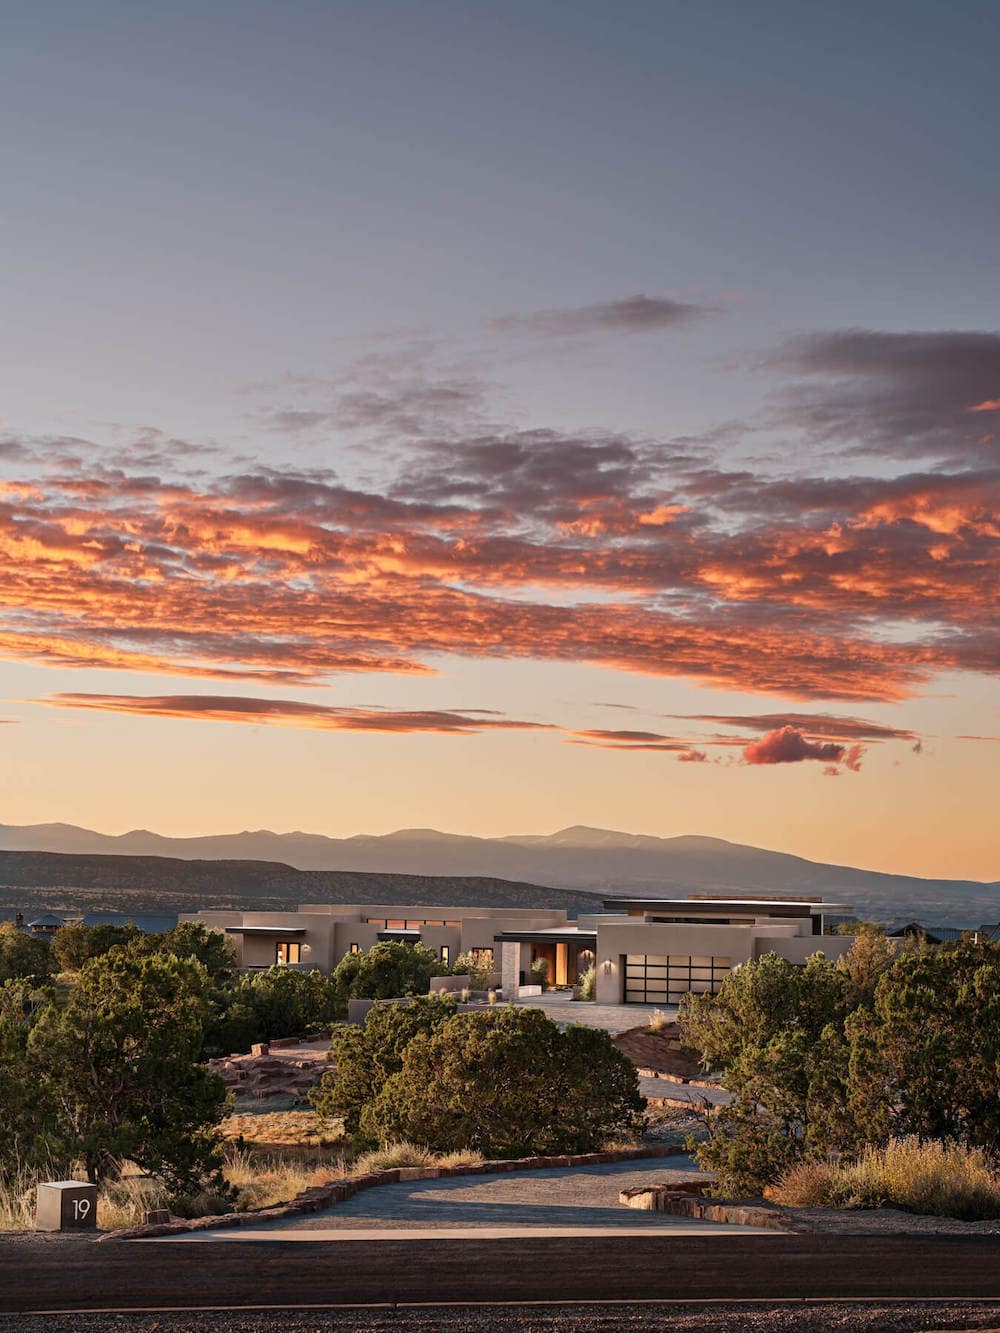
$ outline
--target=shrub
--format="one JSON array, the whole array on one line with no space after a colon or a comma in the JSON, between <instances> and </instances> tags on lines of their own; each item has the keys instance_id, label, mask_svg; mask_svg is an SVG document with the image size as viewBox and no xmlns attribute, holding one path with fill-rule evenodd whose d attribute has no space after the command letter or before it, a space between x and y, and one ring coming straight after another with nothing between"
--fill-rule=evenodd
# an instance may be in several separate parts
<instances>
[{"instance_id":1,"label":"shrub","mask_svg":"<svg viewBox=\"0 0 1000 1333\"><path fill-rule=\"evenodd\" d=\"M597 974L595 965L585 971L579 981L579 998L583 1001L594 1001L596 993L596 986Z\"/></svg>"},{"instance_id":2,"label":"shrub","mask_svg":"<svg viewBox=\"0 0 1000 1333\"><path fill-rule=\"evenodd\" d=\"M129 944L86 962L66 1004L48 1003L27 1034L27 1059L35 1070L39 1097L54 1107L54 1134L68 1160L81 1160L89 1179L96 1182L117 1178L122 1159L130 1159L178 1191L223 1187L218 1173L221 1157L216 1127L228 1102L224 1084L199 1062L210 986L204 969L198 961L161 954L147 955Z\"/></svg>"},{"instance_id":3,"label":"shrub","mask_svg":"<svg viewBox=\"0 0 1000 1333\"><path fill-rule=\"evenodd\" d=\"M455 1000L446 994L415 997L410 1003L380 1005L370 1011L363 1026L347 1025L334 1030L328 1059L336 1066L324 1074L318 1087L310 1091L310 1100L321 1116L342 1116L347 1134L358 1135L363 1111L379 1094L388 1078L402 1068L404 1052L417 1035L431 1033L455 1013Z\"/></svg>"},{"instance_id":4,"label":"shrub","mask_svg":"<svg viewBox=\"0 0 1000 1333\"><path fill-rule=\"evenodd\" d=\"M25 980L39 986L49 979L53 970L53 961L49 945L45 940L33 937L9 922L0 923L0 985L9 980Z\"/></svg>"},{"instance_id":5,"label":"shrub","mask_svg":"<svg viewBox=\"0 0 1000 1333\"><path fill-rule=\"evenodd\" d=\"M798 1162L788 1168L774 1184L767 1187L764 1192L766 1198L779 1204L795 1207L821 1207L829 1205L831 1180L836 1168L828 1162Z\"/></svg>"},{"instance_id":6,"label":"shrub","mask_svg":"<svg viewBox=\"0 0 1000 1333\"><path fill-rule=\"evenodd\" d=\"M496 1158L596 1150L609 1136L628 1137L642 1131L644 1100L639 1094L635 1066L613 1046L609 1033L573 1024L563 1032L538 1009L502 1007L458 1014L430 1033L417 1035L404 1050L400 1070L387 1079L378 1095L361 1113L362 1132L383 1142L403 1138L440 1153L468 1149Z\"/></svg>"},{"instance_id":7,"label":"shrub","mask_svg":"<svg viewBox=\"0 0 1000 1333\"><path fill-rule=\"evenodd\" d=\"M648 1024L650 1030L656 1034L664 1030L669 1026L671 1021L668 1015L659 1009L654 1009Z\"/></svg>"},{"instance_id":8,"label":"shrub","mask_svg":"<svg viewBox=\"0 0 1000 1333\"><path fill-rule=\"evenodd\" d=\"M530 966L529 974L531 978L531 984L542 986L543 991L549 989L548 975L549 977L549 965L547 960L542 957L533 961Z\"/></svg>"},{"instance_id":9,"label":"shrub","mask_svg":"<svg viewBox=\"0 0 1000 1333\"><path fill-rule=\"evenodd\" d=\"M471 989L481 990L486 989L491 970L483 964L481 951L473 950L459 955L452 970L452 975L469 977Z\"/></svg>"},{"instance_id":10,"label":"shrub","mask_svg":"<svg viewBox=\"0 0 1000 1333\"><path fill-rule=\"evenodd\" d=\"M345 955L335 969L333 979L340 994L346 998L384 999L414 995L426 995L431 977L438 975L442 969L440 961L435 953L422 945L391 940L378 943L367 951Z\"/></svg>"},{"instance_id":11,"label":"shrub","mask_svg":"<svg viewBox=\"0 0 1000 1333\"><path fill-rule=\"evenodd\" d=\"M205 1040L206 1053L217 1054L249 1049L253 1043L325 1030L344 1012L344 1003L333 980L316 969L305 973L279 964L264 971L241 974L233 984L215 993L217 1010L206 1031Z\"/></svg>"}]
</instances>

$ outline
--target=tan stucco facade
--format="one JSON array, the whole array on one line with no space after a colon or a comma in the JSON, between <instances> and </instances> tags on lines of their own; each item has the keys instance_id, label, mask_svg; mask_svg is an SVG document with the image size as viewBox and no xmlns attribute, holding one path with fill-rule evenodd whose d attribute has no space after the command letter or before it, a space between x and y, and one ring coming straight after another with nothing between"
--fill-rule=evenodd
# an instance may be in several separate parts
<instances>
[{"instance_id":1,"label":"tan stucco facade","mask_svg":"<svg viewBox=\"0 0 1000 1333\"><path fill-rule=\"evenodd\" d=\"M590 964L596 968L596 999L600 1004L676 1003L679 990L715 990L733 969L771 952L799 965L818 952L833 960L850 950L853 936L821 934L824 904L808 901L691 899L681 900L638 900L615 912L615 899L605 904L610 910L569 920L564 911L370 904L305 905L297 911L273 912L208 911L181 917L225 931L236 945L241 969L263 969L278 963L330 973L347 953L367 950L384 938L417 941L437 954L445 974L463 953L478 951L509 997L528 981L532 960L545 957L555 966L548 980L571 985Z\"/></svg>"}]
</instances>

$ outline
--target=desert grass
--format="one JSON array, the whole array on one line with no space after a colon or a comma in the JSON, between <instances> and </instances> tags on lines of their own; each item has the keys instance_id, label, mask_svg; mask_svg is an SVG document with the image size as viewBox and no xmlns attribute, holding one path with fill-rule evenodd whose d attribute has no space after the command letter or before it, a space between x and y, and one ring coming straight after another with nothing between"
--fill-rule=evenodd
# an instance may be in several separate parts
<instances>
[{"instance_id":1,"label":"desert grass","mask_svg":"<svg viewBox=\"0 0 1000 1333\"><path fill-rule=\"evenodd\" d=\"M289 1148L323 1148L336 1145L344 1139L343 1121L321 1118L316 1112L301 1110L231 1115L221 1122L220 1130L224 1138L250 1148L276 1149Z\"/></svg>"},{"instance_id":2,"label":"desert grass","mask_svg":"<svg viewBox=\"0 0 1000 1333\"><path fill-rule=\"evenodd\" d=\"M263 1152L258 1148L228 1147L222 1172L234 1195L229 1202L207 1192L183 1200L171 1199L164 1185L129 1162L122 1165L120 1178L102 1184L98 1197L97 1225L100 1230L115 1230L142 1224L146 1210L163 1209L187 1217L206 1216L232 1209L236 1211L257 1210L288 1202L306 1189L340 1179L398 1167L449 1167L482 1163L482 1155L468 1150L437 1154L406 1142L395 1142L351 1160L347 1155L305 1145L286 1151ZM36 1190L39 1181L66 1176L65 1171L21 1170L0 1183L0 1231L33 1231L35 1224ZM82 1171L76 1170L68 1178L85 1179Z\"/></svg>"},{"instance_id":3,"label":"desert grass","mask_svg":"<svg viewBox=\"0 0 1000 1333\"><path fill-rule=\"evenodd\" d=\"M978 1149L910 1136L892 1139L883 1147L866 1147L855 1162L803 1163L788 1170L777 1183L765 1191L767 1197L778 1203L803 1207L823 1206L847 1209L897 1207L919 1214L970 1220L985 1220L1000 1217L1000 1172L985 1154Z\"/></svg>"},{"instance_id":4,"label":"desert grass","mask_svg":"<svg viewBox=\"0 0 1000 1333\"><path fill-rule=\"evenodd\" d=\"M480 1164L484 1159L482 1154L469 1150L459 1150L446 1154L439 1154L405 1141L396 1141L361 1155L353 1165L351 1174L366 1174L372 1172L400 1168L445 1167Z\"/></svg>"},{"instance_id":5,"label":"desert grass","mask_svg":"<svg viewBox=\"0 0 1000 1333\"><path fill-rule=\"evenodd\" d=\"M659 1009L654 1009L652 1014L649 1019L648 1026L651 1031L657 1033L662 1031L670 1025L672 1021L668 1015Z\"/></svg>"}]
</instances>

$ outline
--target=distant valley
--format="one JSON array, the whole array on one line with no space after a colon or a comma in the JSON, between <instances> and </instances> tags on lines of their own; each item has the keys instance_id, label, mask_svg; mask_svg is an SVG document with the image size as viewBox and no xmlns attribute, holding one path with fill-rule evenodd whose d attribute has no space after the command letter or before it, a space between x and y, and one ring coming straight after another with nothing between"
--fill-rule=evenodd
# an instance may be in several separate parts
<instances>
[{"instance_id":1,"label":"distant valley","mask_svg":"<svg viewBox=\"0 0 1000 1333\"><path fill-rule=\"evenodd\" d=\"M0 825L0 907L29 892L33 903L84 895L89 906L183 910L204 906L283 906L301 901L379 901L420 903L558 906L574 911L600 908L600 895L773 892L818 895L851 905L858 916L878 920L918 919L930 924L977 925L1000 918L1000 883L911 877L827 864L713 838L690 836L663 838L575 826L554 834L480 838L419 829L337 839L314 834L258 831L194 838L172 838L141 830L113 837L64 823L26 826Z\"/></svg>"}]
</instances>

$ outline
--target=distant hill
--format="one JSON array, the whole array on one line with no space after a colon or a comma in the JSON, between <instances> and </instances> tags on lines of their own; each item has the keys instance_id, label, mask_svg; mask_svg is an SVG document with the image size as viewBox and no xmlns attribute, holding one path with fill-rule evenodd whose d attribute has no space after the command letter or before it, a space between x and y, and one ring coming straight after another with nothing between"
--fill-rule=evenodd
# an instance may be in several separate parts
<instances>
[{"instance_id":1,"label":"distant hill","mask_svg":"<svg viewBox=\"0 0 1000 1333\"><path fill-rule=\"evenodd\" d=\"M166 910L178 912L228 908L266 910L286 909L304 903L364 903L564 909L571 914L601 910L602 898L589 893L481 877L456 877L346 872L303 871L281 863L232 860L188 860L164 857L0 851L0 909L55 909L123 911L137 915Z\"/></svg>"},{"instance_id":2,"label":"distant hill","mask_svg":"<svg viewBox=\"0 0 1000 1333\"><path fill-rule=\"evenodd\" d=\"M857 914L874 920L923 919L945 924L976 925L1000 918L1000 883L911 877L827 864L714 838L691 836L661 838L577 826L553 834L482 838L417 829L339 839L298 832L279 834L264 830L195 838L170 838L140 829L113 837L62 823L19 827L0 825L0 848L129 858L135 865L127 874L131 884L140 884L148 857L215 862L215 871L175 873L173 883L186 892L197 874L205 875L198 883L225 883L225 894L262 896L290 892L294 871L348 872L348 899L373 893L377 884L362 875L397 876L440 883L456 880L468 893L473 883L513 883L519 893L534 892L536 905L543 905L540 886L586 894L684 894L690 892L772 892L817 895L852 904ZM305 901L318 894L299 880L295 892ZM329 878L330 892L340 893L336 876ZM256 862L254 873L234 867ZM456 903L458 898L412 899ZM544 905L563 906L549 898Z\"/></svg>"}]
</instances>

